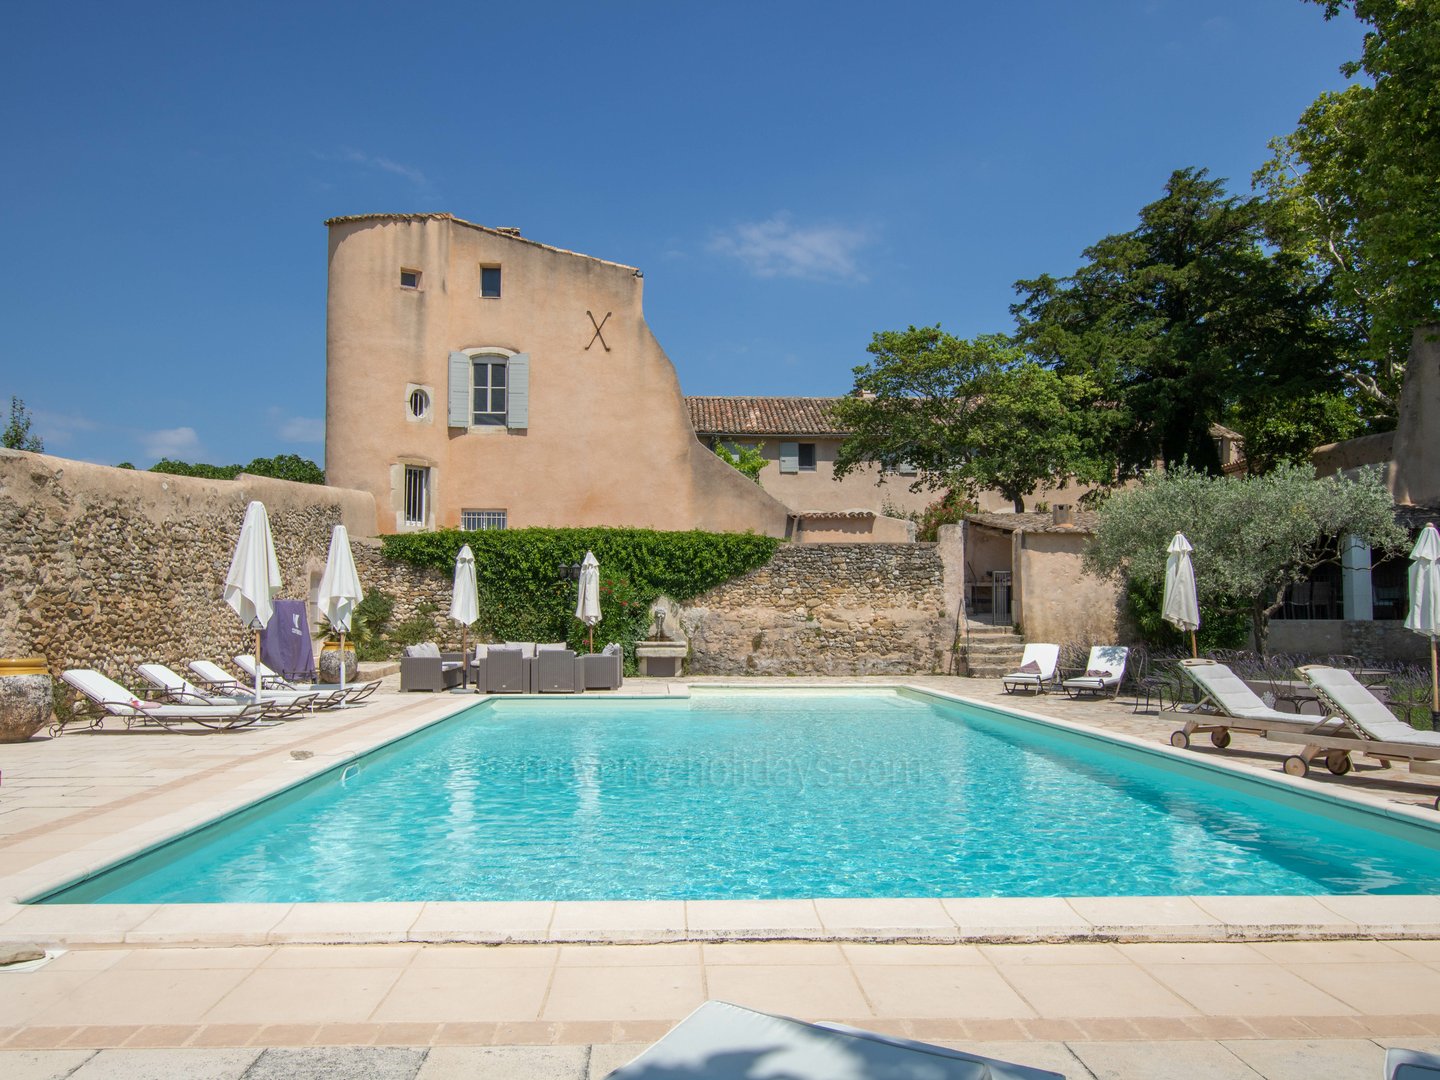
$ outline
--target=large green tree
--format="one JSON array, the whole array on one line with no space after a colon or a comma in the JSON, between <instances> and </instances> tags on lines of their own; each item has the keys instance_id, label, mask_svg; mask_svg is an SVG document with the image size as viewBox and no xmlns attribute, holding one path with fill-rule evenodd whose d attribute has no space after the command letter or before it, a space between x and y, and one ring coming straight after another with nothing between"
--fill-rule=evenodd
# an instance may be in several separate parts
<instances>
[{"instance_id":1,"label":"large green tree","mask_svg":"<svg viewBox=\"0 0 1440 1080\"><path fill-rule=\"evenodd\" d=\"M1287 242L1333 282L1333 312L1351 328L1360 343L1343 372L1352 386L1364 396L1373 417L1392 420L1413 329L1440 320L1440 0L1307 0L1323 7L1328 20L1349 9L1367 28L1361 57L1341 67L1346 77L1367 76L1341 92L1324 92L1304 111L1294 132L1271 142L1272 157L1254 179L1288 221Z\"/></svg>"},{"instance_id":2,"label":"large green tree","mask_svg":"<svg viewBox=\"0 0 1440 1080\"><path fill-rule=\"evenodd\" d=\"M212 479L233 479L241 473L270 477L311 484L325 484L324 470L314 462L294 454L282 454L271 458L256 458L246 465L219 466L203 463L191 463L164 458L151 467L150 471Z\"/></svg>"},{"instance_id":3,"label":"large green tree","mask_svg":"<svg viewBox=\"0 0 1440 1080\"><path fill-rule=\"evenodd\" d=\"M1198 596L1203 607L1220 613L1249 615L1258 649L1265 650L1269 617L1280 607L1286 586L1307 577L1316 567L1339 559L1337 540L1354 535L1368 542L1379 553L1401 552L1407 537L1395 522L1392 498L1373 470L1356 479L1316 478L1310 467L1286 463L1267 473L1235 478L1213 477L1185 467L1148 473L1138 486L1113 494L1101 508L1095 536L1085 555L1085 569L1098 575L1131 582L1156 595L1163 587L1168 545L1175 532L1183 532L1192 544Z\"/></svg>"},{"instance_id":4,"label":"large green tree","mask_svg":"<svg viewBox=\"0 0 1440 1080\"><path fill-rule=\"evenodd\" d=\"M1076 404L1094 396L1084 376L1059 374L1026 358L1013 341L999 334L964 341L937 326L876 333L868 349L874 359L855 369L854 393L833 405L835 418L852 433L841 446L834 469L837 479L868 463L894 474L907 464L918 472L911 489L997 490L1023 511L1025 498L1041 485L1059 484L1072 477L1095 478L1095 462L1086 455Z\"/></svg>"},{"instance_id":5,"label":"large green tree","mask_svg":"<svg viewBox=\"0 0 1440 1080\"><path fill-rule=\"evenodd\" d=\"M1084 264L1064 279L1047 275L1016 283L1018 338L1031 355L1064 377L1077 378L1098 389L1100 405L1089 410L1085 434L1098 453L1114 462L1118 481L1139 475L1158 462L1218 471L1219 462L1210 427L1225 422L1267 444L1266 454L1276 460L1303 455L1315 444L1350 433L1330 426L1341 384L1334 361L1343 343L1341 329L1325 316L1326 283L1311 273L1305 259L1272 243L1272 220L1262 199L1232 196L1203 169L1183 169L1170 175L1162 198L1142 208L1135 229L1106 237L1084 251ZM1278 402L1311 397L1321 402L1284 431L1261 431L1238 403L1263 398Z\"/></svg>"}]
</instances>

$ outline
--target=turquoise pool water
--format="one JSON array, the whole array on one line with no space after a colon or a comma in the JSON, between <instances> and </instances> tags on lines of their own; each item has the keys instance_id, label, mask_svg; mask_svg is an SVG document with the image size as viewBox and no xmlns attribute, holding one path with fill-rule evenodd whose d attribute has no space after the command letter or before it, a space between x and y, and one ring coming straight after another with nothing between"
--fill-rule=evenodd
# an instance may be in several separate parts
<instances>
[{"instance_id":1,"label":"turquoise pool water","mask_svg":"<svg viewBox=\"0 0 1440 1080\"><path fill-rule=\"evenodd\" d=\"M752 692L698 695L689 701L506 701L481 705L333 773L47 898L51 902L197 902L1256 894L1423 893L1440 890L1440 833L1246 781L1063 732L999 712L894 692L797 694Z\"/></svg>"}]
</instances>

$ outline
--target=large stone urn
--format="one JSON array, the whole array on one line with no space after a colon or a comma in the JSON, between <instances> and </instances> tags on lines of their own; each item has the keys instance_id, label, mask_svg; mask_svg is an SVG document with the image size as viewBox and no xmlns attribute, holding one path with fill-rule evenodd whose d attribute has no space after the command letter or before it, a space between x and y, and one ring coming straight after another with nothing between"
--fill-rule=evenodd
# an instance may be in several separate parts
<instances>
[{"instance_id":1,"label":"large stone urn","mask_svg":"<svg viewBox=\"0 0 1440 1080\"><path fill-rule=\"evenodd\" d=\"M53 710L53 686L44 657L0 659L0 743L25 742L50 721Z\"/></svg>"},{"instance_id":2,"label":"large stone urn","mask_svg":"<svg viewBox=\"0 0 1440 1080\"><path fill-rule=\"evenodd\" d=\"M327 641L323 644L318 663L319 678L322 683L340 683L342 656L339 641ZM343 653L343 659L345 678L347 684L357 681L358 667L356 653L348 643Z\"/></svg>"}]
</instances>

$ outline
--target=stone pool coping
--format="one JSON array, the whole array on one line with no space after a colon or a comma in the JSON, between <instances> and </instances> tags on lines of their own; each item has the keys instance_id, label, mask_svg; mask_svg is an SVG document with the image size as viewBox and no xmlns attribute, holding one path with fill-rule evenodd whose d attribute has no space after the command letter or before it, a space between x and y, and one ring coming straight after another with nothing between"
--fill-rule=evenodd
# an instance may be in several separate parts
<instances>
[{"instance_id":1,"label":"stone pool coping","mask_svg":"<svg viewBox=\"0 0 1440 1080\"><path fill-rule=\"evenodd\" d=\"M655 943L685 941L837 941L933 943L1213 941L1440 938L1440 896L1257 896L639 901L570 901L245 904L37 905L21 903L258 802L488 699L470 695L442 695L411 705L373 725L358 723L327 737L312 757L298 759L281 747L222 767L223 789L86 841L70 852L9 876L0 890L0 937L67 946L108 944L199 945L367 943ZM746 687L803 691L886 687L1017 714L1042 725L1213 772L1219 777L1271 784L1326 803L1355 808L1436 829L1440 824L1433 812L1387 802L1366 791L1332 790L1109 731L903 679L876 682L746 681ZM697 680L650 685L646 694L605 695L607 701L681 696L712 685L734 690L735 684Z\"/></svg>"}]
</instances>

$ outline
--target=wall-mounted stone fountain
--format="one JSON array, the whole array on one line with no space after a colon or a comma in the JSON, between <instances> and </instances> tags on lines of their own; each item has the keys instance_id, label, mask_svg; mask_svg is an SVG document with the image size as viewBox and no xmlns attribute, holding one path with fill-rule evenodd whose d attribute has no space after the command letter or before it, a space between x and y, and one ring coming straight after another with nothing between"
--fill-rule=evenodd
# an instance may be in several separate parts
<instances>
[{"instance_id":1,"label":"wall-mounted stone fountain","mask_svg":"<svg viewBox=\"0 0 1440 1080\"><path fill-rule=\"evenodd\" d=\"M683 673L683 664L689 650L689 644L680 631L676 603L663 596L651 604L650 615L653 629L650 638L636 643L635 652L641 677L677 677Z\"/></svg>"}]
</instances>

